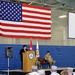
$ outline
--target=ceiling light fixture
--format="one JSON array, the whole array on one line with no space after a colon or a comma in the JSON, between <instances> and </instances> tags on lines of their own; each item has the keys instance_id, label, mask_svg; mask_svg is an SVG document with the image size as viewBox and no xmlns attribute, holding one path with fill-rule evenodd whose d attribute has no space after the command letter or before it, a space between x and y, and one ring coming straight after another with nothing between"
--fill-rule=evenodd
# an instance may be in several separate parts
<instances>
[{"instance_id":1,"label":"ceiling light fixture","mask_svg":"<svg viewBox=\"0 0 75 75\"><path fill-rule=\"evenodd\" d=\"M57 18L66 18L68 16L66 15L62 15Z\"/></svg>"}]
</instances>

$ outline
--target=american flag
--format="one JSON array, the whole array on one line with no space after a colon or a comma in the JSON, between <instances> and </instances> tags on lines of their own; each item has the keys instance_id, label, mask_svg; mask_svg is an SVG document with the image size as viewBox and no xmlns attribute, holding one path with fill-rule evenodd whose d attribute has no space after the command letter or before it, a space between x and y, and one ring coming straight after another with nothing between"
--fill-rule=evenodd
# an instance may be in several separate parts
<instances>
[{"instance_id":1,"label":"american flag","mask_svg":"<svg viewBox=\"0 0 75 75\"><path fill-rule=\"evenodd\" d=\"M37 39L36 50L36 58L40 57L39 48L38 41Z\"/></svg>"},{"instance_id":2,"label":"american flag","mask_svg":"<svg viewBox=\"0 0 75 75\"><path fill-rule=\"evenodd\" d=\"M31 5L18 3L10 2L0 1L0 36L8 37L13 38L33 38L46 39L50 39L51 37L51 9L49 8L39 6L35 6Z\"/></svg>"}]
</instances>

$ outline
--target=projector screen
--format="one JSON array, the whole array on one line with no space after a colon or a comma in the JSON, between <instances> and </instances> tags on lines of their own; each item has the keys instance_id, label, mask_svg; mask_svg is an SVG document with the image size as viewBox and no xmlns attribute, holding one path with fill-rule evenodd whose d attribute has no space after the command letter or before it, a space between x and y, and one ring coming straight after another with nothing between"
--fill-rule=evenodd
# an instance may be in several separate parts
<instances>
[{"instance_id":1,"label":"projector screen","mask_svg":"<svg viewBox=\"0 0 75 75\"><path fill-rule=\"evenodd\" d=\"M75 38L75 13L73 13L69 12L69 30L68 28L69 32L69 38Z\"/></svg>"}]
</instances>

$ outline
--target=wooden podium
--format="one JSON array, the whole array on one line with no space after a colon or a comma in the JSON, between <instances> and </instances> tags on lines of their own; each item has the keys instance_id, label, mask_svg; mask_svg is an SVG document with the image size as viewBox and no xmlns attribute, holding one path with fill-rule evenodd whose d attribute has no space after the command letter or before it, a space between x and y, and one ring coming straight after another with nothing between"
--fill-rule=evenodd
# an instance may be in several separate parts
<instances>
[{"instance_id":1,"label":"wooden podium","mask_svg":"<svg viewBox=\"0 0 75 75\"><path fill-rule=\"evenodd\" d=\"M23 54L23 71L26 72L31 72L32 68L33 65L34 67L35 63L35 55L34 51L28 51L24 53Z\"/></svg>"}]
</instances>

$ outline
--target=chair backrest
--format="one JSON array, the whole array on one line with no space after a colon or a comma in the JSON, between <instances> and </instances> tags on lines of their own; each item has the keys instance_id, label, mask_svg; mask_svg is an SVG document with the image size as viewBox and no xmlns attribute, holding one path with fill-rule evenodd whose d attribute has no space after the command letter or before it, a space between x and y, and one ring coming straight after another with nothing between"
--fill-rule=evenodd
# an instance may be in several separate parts
<instances>
[{"instance_id":1,"label":"chair backrest","mask_svg":"<svg viewBox=\"0 0 75 75\"><path fill-rule=\"evenodd\" d=\"M38 57L38 61L43 62L44 62L44 59L42 57Z\"/></svg>"}]
</instances>

